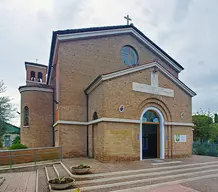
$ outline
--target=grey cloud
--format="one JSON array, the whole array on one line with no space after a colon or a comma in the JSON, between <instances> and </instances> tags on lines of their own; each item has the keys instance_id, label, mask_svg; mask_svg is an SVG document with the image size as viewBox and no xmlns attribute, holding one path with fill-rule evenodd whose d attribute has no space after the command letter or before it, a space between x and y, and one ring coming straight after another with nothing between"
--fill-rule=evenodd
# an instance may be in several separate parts
<instances>
[{"instance_id":1,"label":"grey cloud","mask_svg":"<svg viewBox=\"0 0 218 192\"><path fill-rule=\"evenodd\" d=\"M191 4L192 6L193 0L179 0L175 1L175 6L174 13L173 15L176 22L180 22L186 18L187 18L189 13L190 8Z\"/></svg>"}]
</instances>

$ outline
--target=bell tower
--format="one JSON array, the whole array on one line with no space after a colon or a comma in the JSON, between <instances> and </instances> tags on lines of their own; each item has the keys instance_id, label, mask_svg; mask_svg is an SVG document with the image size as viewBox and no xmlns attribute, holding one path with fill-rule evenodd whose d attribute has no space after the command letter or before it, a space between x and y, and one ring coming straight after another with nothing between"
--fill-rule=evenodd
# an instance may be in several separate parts
<instances>
[{"instance_id":1,"label":"bell tower","mask_svg":"<svg viewBox=\"0 0 218 192\"><path fill-rule=\"evenodd\" d=\"M46 80L47 66L45 65L34 63L29 62L25 62L26 74L26 83L27 85L36 84L46 84Z\"/></svg>"},{"instance_id":2,"label":"bell tower","mask_svg":"<svg viewBox=\"0 0 218 192\"><path fill-rule=\"evenodd\" d=\"M26 76L26 85L19 87L21 98L21 129L21 143L25 145L30 148L44 147L48 147L53 146L53 88L46 84L47 65L45 65L34 63L29 62L25 62Z\"/></svg>"}]
</instances>

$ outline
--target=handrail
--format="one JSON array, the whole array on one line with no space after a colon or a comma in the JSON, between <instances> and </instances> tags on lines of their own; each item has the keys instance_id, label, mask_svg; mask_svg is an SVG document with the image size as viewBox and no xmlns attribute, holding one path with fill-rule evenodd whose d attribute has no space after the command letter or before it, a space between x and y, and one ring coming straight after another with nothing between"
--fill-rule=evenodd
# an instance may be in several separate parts
<instances>
[{"instance_id":1,"label":"handrail","mask_svg":"<svg viewBox=\"0 0 218 192\"><path fill-rule=\"evenodd\" d=\"M57 146L59 147L47 147L33 148L22 149L10 150L0 150L0 152L6 152L13 151L11 152L16 151L20 151L31 150L29 149L34 150L48 149L61 148L61 146Z\"/></svg>"},{"instance_id":2,"label":"handrail","mask_svg":"<svg viewBox=\"0 0 218 192\"><path fill-rule=\"evenodd\" d=\"M59 160L62 161L62 147L61 146L57 147L50 147L34 148L25 149L11 150L1 150L0 153L2 152L3 153L9 153L4 156L0 156L0 158L8 158L10 162L10 168L12 168L13 162L13 157L20 157L31 156L33 157L33 161L29 160L32 162L34 162L35 166L37 162L37 155L44 154L53 154L58 152L58 151L56 151L38 152L39 150L54 149L59 149L59 154L59 158L58 157L54 159L61 159ZM14 152L27 151L28 151L28 150L32 152L31 154L13 154Z\"/></svg>"}]
</instances>

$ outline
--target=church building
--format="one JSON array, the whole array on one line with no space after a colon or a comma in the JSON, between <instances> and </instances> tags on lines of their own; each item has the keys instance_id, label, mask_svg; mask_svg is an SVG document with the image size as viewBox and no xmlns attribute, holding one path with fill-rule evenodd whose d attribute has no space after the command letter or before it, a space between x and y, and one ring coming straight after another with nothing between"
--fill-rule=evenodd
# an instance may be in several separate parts
<instances>
[{"instance_id":1,"label":"church building","mask_svg":"<svg viewBox=\"0 0 218 192\"><path fill-rule=\"evenodd\" d=\"M54 31L52 36L49 63L45 65L25 61L26 75L26 85L19 87L21 98L21 143L29 147L39 147L62 146L63 157L88 157L103 161L140 160L152 158L158 158L163 159L190 156L192 152L193 133L192 128L192 98L197 94L179 80L179 74L184 68L157 45L144 35L141 31L132 25L111 26Z\"/></svg>"}]
</instances>

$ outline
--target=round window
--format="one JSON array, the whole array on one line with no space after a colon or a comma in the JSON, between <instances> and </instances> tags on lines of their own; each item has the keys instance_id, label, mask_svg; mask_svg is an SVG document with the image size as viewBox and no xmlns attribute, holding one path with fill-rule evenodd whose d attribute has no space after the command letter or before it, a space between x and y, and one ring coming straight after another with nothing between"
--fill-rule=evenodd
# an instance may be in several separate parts
<instances>
[{"instance_id":1,"label":"round window","mask_svg":"<svg viewBox=\"0 0 218 192\"><path fill-rule=\"evenodd\" d=\"M123 62L127 65L130 66L135 66L138 62L138 57L137 53L134 48L133 48L130 46L124 46L121 50L121 54Z\"/></svg>"}]
</instances>

